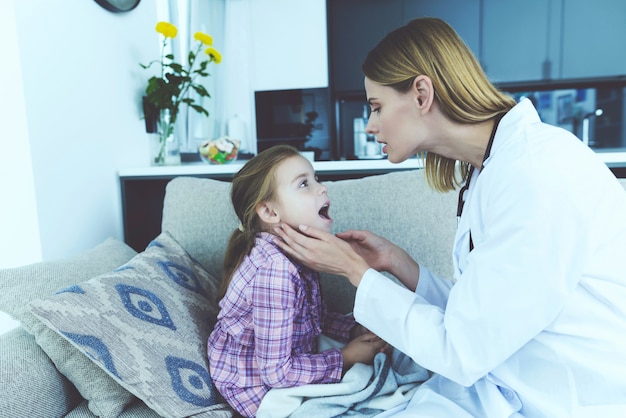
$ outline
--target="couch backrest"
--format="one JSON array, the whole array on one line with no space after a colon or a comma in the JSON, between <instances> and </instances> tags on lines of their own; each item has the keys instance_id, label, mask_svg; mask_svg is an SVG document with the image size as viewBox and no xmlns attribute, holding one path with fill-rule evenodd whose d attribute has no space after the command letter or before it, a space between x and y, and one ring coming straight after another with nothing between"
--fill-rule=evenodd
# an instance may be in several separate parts
<instances>
[{"instance_id":1,"label":"couch backrest","mask_svg":"<svg viewBox=\"0 0 626 418\"><path fill-rule=\"evenodd\" d=\"M360 179L326 182L331 203L330 214L334 221L333 228L335 232L347 229L368 229L391 240L402 247L418 261L443 277L452 277L451 249L456 227L457 192L439 193L428 188L423 170L412 170L368 177ZM212 275L219 279L222 269L222 259L230 235L239 223L230 204L230 182L186 177L178 177L168 183L164 203L162 229L167 231L186 248L193 257L203 264ZM346 312L352 309L354 290L348 281L326 276L322 282L327 303L331 309ZM626 190L626 179L620 179L622 185Z\"/></svg>"},{"instance_id":2,"label":"couch backrest","mask_svg":"<svg viewBox=\"0 0 626 418\"><path fill-rule=\"evenodd\" d=\"M331 203L330 214L334 221L333 228L335 232L347 229L368 229L389 239L406 249L411 255L437 273L447 276L451 274L451 248L456 226L456 193L443 194L432 191L427 185L422 170L413 170L355 179L326 182ZM230 204L230 182L186 177L178 177L168 183L164 203L162 230L169 231L176 240L215 277L219 279L222 269L222 260L229 237L239 223ZM347 281L326 276L323 280L326 302L332 310L350 311L354 290Z\"/></svg>"}]
</instances>

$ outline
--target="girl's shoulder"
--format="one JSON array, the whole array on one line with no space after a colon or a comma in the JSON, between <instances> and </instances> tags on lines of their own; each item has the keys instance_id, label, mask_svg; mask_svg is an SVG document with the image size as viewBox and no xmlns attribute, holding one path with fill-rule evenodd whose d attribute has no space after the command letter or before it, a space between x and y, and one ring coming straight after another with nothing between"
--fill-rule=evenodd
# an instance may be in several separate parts
<instances>
[{"instance_id":1,"label":"girl's shoulder","mask_svg":"<svg viewBox=\"0 0 626 418\"><path fill-rule=\"evenodd\" d=\"M258 268L281 268L281 269L297 271L298 269L296 264L290 258L286 256L276 244L275 241L278 237L266 232L262 232L257 235L255 244L247 258L253 264Z\"/></svg>"}]
</instances>

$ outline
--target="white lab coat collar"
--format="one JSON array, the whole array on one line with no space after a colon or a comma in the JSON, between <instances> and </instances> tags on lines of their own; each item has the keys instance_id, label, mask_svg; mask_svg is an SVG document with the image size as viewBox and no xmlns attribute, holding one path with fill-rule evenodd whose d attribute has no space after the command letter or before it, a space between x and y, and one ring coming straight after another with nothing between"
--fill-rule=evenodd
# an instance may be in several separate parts
<instances>
[{"instance_id":1,"label":"white lab coat collar","mask_svg":"<svg viewBox=\"0 0 626 418\"><path fill-rule=\"evenodd\" d=\"M524 97L520 102L509 111L505 115L500 122L496 132L489 157L485 161L483 165L486 167L494 155L497 154L498 149L505 145L508 141L516 137L517 131L525 129L526 125L542 122L531 101Z\"/></svg>"},{"instance_id":2,"label":"white lab coat collar","mask_svg":"<svg viewBox=\"0 0 626 418\"><path fill-rule=\"evenodd\" d=\"M487 167L489 163L502 147L506 146L508 142L519 138L518 132L525 129L528 125L542 122L530 99L524 98L505 115L501 120L495 134L490 154L482 166ZM467 264L470 253L469 249L470 241L470 220L465 211L460 220L458 226L453 251L453 268L455 281L460 278L464 268ZM465 206L469 206L474 190L479 179L480 170L474 170L470 187L465 194Z\"/></svg>"}]
</instances>

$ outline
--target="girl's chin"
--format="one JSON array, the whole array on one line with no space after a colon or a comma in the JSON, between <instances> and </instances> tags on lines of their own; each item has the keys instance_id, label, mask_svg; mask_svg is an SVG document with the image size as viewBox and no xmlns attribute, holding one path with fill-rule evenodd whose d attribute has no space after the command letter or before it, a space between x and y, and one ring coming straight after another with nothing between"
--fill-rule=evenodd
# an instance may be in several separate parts
<instances>
[{"instance_id":1,"label":"girl's chin","mask_svg":"<svg viewBox=\"0 0 626 418\"><path fill-rule=\"evenodd\" d=\"M332 224L332 220L324 220L320 222L318 222L318 223L315 227L325 232L330 233L331 231Z\"/></svg>"}]
</instances>

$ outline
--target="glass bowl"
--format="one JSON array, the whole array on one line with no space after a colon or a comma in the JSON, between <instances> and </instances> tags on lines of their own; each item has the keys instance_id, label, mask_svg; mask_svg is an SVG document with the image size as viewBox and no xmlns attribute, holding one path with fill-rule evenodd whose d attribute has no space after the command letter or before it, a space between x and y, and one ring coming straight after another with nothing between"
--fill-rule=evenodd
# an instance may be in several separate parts
<instances>
[{"instance_id":1,"label":"glass bowl","mask_svg":"<svg viewBox=\"0 0 626 418\"><path fill-rule=\"evenodd\" d=\"M202 160L203 161L210 164L227 164L236 161L241 141L224 136L217 139L205 141L199 147L199 153Z\"/></svg>"}]
</instances>

